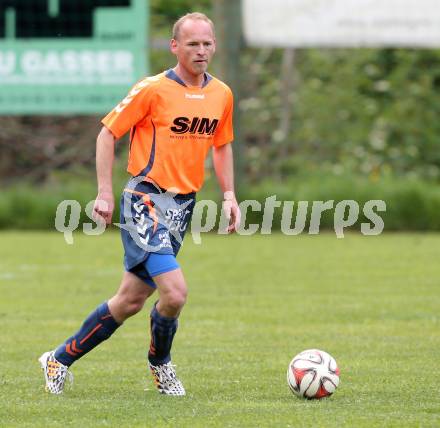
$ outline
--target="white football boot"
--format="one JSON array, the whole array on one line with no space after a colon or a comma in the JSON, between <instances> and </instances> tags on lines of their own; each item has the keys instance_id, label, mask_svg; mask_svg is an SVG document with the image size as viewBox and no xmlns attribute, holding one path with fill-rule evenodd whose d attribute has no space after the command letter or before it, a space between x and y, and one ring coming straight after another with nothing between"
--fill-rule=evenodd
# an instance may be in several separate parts
<instances>
[{"instance_id":1,"label":"white football boot","mask_svg":"<svg viewBox=\"0 0 440 428\"><path fill-rule=\"evenodd\" d=\"M165 364L155 366L149 363L149 367L152 374L154 382L158 390L162 394L176 396L184 396L186 393L181 381L177 378L175 370L175 366L170 362Z\"/></svg>"},{"instance_id":2,"label":"white football boot","mask_svg":"<svg viewBox=\"0 0 440 428\"><path fill-rule=\"evenodd\" d=\"M68 367L57 361L54 355L54 351L50 351L44 353L38 360L44 373L45 379L45 391L54 394L61 394L64 389L66 378L69 378L70 384L73 384L73 375L68 369Z\"/></svg>"}]
</instances>

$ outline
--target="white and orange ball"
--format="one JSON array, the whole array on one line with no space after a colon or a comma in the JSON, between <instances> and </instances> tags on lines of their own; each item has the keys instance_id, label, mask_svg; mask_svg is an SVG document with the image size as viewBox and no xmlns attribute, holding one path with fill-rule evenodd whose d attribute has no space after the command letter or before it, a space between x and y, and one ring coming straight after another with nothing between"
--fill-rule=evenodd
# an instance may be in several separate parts
<instances>
[{"instance_id":1,"label":"white and orange ball","mask_svg":"<svg viewBox=\"0 0 440 428\"><path fill-rule=\"evenodd\" d=\"M332 395L339 384L339 377L340 371L334 358L326 352L315 349L303 351L294 357L289 364L287 372L287 382L292 392L297 396L312 399L320 399Z\"/></svg>"}]
</instances>

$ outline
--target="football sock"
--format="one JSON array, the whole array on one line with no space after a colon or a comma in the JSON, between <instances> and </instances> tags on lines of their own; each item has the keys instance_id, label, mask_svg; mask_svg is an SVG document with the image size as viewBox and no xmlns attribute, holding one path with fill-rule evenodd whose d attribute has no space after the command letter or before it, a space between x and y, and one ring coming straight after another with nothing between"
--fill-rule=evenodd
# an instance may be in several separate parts
<instances>
[{"instance_id":1,"label":"football sock","mask_svg":"<svg viewBox=\"0 0 440 428\"><path fill-rule=\"evenodd\" d=\"M84 322L79 331L72 336L56 349L55 354L55 358L64 365L69 366L97 346L103 341L109 338L120 325L114 319L109 310L107 301L99 306L88 317Z\"/></svg>"},{"instance_id":2,"label":"football sock","mask_svg":"<svg viewBox=\"0 0 440 428\"><path fill-rule=\"evenodd\" d=\"M160 315L156 308L156 303L151 312L150 318L151 334L151 341L148 356L149 362L154 365L159 365L168 363L171 359L170 351L171 351L172 342L178 326L178 322L177 318L163 317L165 316Z\"/></svg>"}]
</instances>

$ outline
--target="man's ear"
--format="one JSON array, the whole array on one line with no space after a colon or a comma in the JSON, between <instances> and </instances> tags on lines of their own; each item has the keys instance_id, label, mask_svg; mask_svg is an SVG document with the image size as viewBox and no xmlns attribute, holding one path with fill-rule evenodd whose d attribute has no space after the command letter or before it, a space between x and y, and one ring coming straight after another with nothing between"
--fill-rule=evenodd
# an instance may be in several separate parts
<instances>
[{"instance_id":1,"label":"man's ear","mask_svg":"<svg viewBox=\"0 0 440 428\"><path fill-rule=\"evenodd\" d=\"M175 39L171 39L170 44L170 51L174 54L176 54L177 46L177 41Z\"/></svg>"}]
</instances>

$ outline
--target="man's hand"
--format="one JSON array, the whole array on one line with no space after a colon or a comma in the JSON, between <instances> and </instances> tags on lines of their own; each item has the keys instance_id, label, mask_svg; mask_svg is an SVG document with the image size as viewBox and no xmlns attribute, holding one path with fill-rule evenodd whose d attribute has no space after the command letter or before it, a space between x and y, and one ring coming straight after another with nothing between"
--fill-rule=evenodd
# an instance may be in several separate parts
<instances>
[{"instance_id":1,"label":"man's hand","mask_svg":"<svg viewBox=\"0 0 440 428\"><path fill-rule=\"evenodd\" d=\"M228 230L227 228L228 233L232 233L237 231L239 227L241 219L241 213L236 199L233 192L225 192L224 196L224 200L222 206L225 216L229 221Z\"/></svg>"},{"instance_id":2,"label":"man's hand","mask_svg":"<svg viewBox=\"0 0 440 428\"><path fill-rule=\"evenodd\" d=\"M114 197L112 192L102 192L97 195L94 205L93 212L93 217L95 221L99 222L103 221L108 225L112 223L112 216L114 208Z\"/></svg>"}]
</instances>

